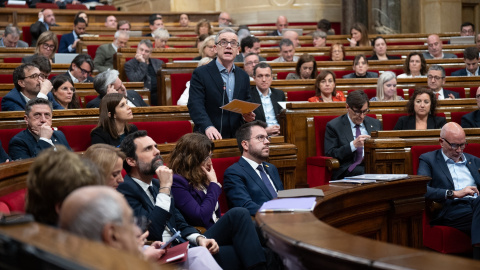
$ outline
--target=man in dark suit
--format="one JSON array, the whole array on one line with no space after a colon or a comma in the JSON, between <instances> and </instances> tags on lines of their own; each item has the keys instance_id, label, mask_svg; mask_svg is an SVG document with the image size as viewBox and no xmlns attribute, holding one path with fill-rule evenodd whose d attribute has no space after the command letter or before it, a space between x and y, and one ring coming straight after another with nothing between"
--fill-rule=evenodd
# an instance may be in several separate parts
<instances>
[{"instance_id":1,"label":"man in dark suit","mask_svg":"<svg viewBox=\"0 0 480 270\"><path fill-rule=\"evenodd\" d=\"M2 111L23 111L26 109L26 105L29 100L37 97L47 99L52 103L54 109L63 109L63 107L55 101L52 92L51 94L52 84L47 78L47 75L41 72L36 64L23 64L14 69L13 78L15 87L8 93L3 98L1 102Z\"/></svg>"},{"instance_id":2,"label":"man in dark suit","mask_svg":"<svg viewBox=\"0 0 480 270\"><path fill-rule=\"evenodd\" d=\"M429 69L427 75L427 79L428 87L433 90L435 95L438 100L447 99L453 99L460 98L459 93L449 90L443 89L443 85L444 85L446 81L445 76L446 76L444 68L442 66L434 64Z\"/></svg>"},{"instance_id":3,"label":"man in dark suit","mask_svg":"<svg viewBox=\"0 0 480 270\"><path fill-rule=\"evenodd\" d=\"M43 9L38 13L39 20L30 26L30 30L32 38L32 42L31 46L35 48L37 41L38 37L45 31L49 31L51 26L58 26L55 22L55 17L53 11L50 9Z\"/></svg>"},{"instance_id":4,"label":"man in dark suit","mask_svg":"<svg viewBox=\"0 0 480 270\"><path fill-rule=\"evenodd\" d=\"M48 100L41 98L34 98L29 101L26 106L24 119L27 125L27 129L19 133L12 138L9 143L9 153L12 159L12 160L25 159L35 157L43 150L59 144L63 145L69 149L70 148L65 136L61 131L54 131L52 128L52 105Z\"/></svg>"},{"instance_id":5,"label":"man in dark suit","mask_svg":"<svg viewBox=\"0 0 480 270\"><path fill-rule=\"evenodd\" d=\"M479 63L479 51L477 47L466 47L464 51L464 56L465 68L452 72L451 76L476 76L480 75L479 72L478 61Z\"/></svg>"},{"instance_id":6,"label":"man in dark suit","mask_svg":"<svg viewBox=\"0 0 480 270\"><path fill-rule=\"evenodd\" d=\"M245 207L250 213L250 215L254 216L263 203L276 198L279 190L283 190L283 185L276 167L272 164L266 162L269 156L269 150L270 138L265 129L267 126L264 122L258 121L243 124L237 131L237 143L242 155L239 161L228 168L224 174L224 188L230 207Z\"/></svg>"},{"instance_id":7,"label":"man in dark suit","mask_svg":"<svg viewBox=\"0 0 480 270\"><path fill-rule=\"evenodd\" d=\"M135 58L132 59L125 63L124 69L126 74L128 78L131 82L144 82L144 87L150 90L151 98L151 105L158 105L157 86L157 73L161 68L164 62L161 60L154 58L150 58L151 53L153 49L153 46L150 40L144 39L139 42L136 53Z\"/></svg>"},{"instance_id":8,"label":"man in dark suit","mask_svg":"<svg viewBox=\"0 0 480 270\"><path fill-rule=\"evenodd\" d=\"M119 72L116 70L107 69L109 70L103 72L99 74L95 77L93 82L94 88L99 95L94 99L87 103L86 108L99 108L102 98L106 95L110 93L119 93L125 95L127 102L130 107L144 107L148 106L140 95L136 91L132 90L127 91L121 80L118 78Z\"/></svg>"},{"instance_id":9,"label":"man in dark suit","mask_svg":"<svg viewBox=\"0 0 480 270\"><path fill-rule=\"evenodd\" d=\"M64 74L71 78L74 83L78 83L93 82L94 78L91 75L94 68L93 62L91 58L88 54L79 54L73 59L68 71ZM51 78L52 83L55 80L56 76Z\"/></svg>"},{"instance_id":10,"label":"man in dark suit","mask_svg":"<svg viewBox=\"0 0 480 270\"><path fill-rule=\"evenodd\" d=\"M480 184L480 176L478 169L480 166L480 159L470 154L463 153L466 143L465 131L455 122L450 122L443 126L440 135L439 141L442 148L438 150L421 155L419 163L418 175L425 175L432 178L427 185L427 192L424 198L439 202L443 204L442 209L436 213L431 221L431 225L440 225L454 227L472 236L471 237L472 245L474 245L474 258L480 259L480 222L480 203L478 187Z\"/></svg>"},{"instance_id":11,"label":"man in dark suit","mask_svg":"<svg viewBox=\"0 0 480 270\"><path fill-rule=\"evenodd\" d=\"M190 82L190 93L188 103L189 114L195 125L194 131L198 131L206 134L209 139L214 139L231 138L235 137L235 131L240 127L244 120L248 122L253 121L255 117L253 112L242 114L236 113L220 109L220 108L235 99L250 101L249 87L250 88L248 75L241 69L234 65L234 59L238 52L238 38L233 29L229 28L223 28L216 36L214 49L217 54L217 58L206 65L196 68L193 73Z\"/></svg>"},{"instance_id":12,"label":"man in dark suit","mask_svg":"<svg viewBox=\"0 0 480 270\"><path fill-rule=\"evenodd\" d=\"M286 17L281 15L281 16L278 17L276 23L277 30L274 30L273 32L266 34L269 36L282 36L282 30L286 28L288 28L288 21Z\"/></svg>"},{"instance_id":13,"label":"man in dark suit","mask_svg":"<svg viewBox=\"0 0 480 270\"><path fill-rule=\"evenodd\" d=\"M127 156L124 163L124 167L128 174L124 182L120 184L117 190L124 195L134 212L135 216L145 216L152 222L149 228L149 239L164 241L179 230L182 234L174 243L189 241L191 245L207 247L223 269L247 269L254 268L265 269L265 255L248 213L245 209L239 208L230 210L211 227L203 236L193 227L188 224L180 212L175 208L174 199L171 195L171 188L173 180L173 174L172 170L163 165L163 161L153 139L147 136L146 131L138 131L128 135L122 142L120 148ZM155 175L159 179L154 179Z\"/></svg>"},{"instance_id":14,"label":"man in dark suit","mask_svg":"<svg viewBox=\"0 0 480 270\"><path fill-rule=\"evenodd\" d=\"M340 163L340 168L332 172L332 179L341 179L347 176L361 175L365 173L365 167L363 163L364 150L363 148L365 140L369 139L372 131L382 130L381 122L376 119L366 116L369 111L369 101L368 97L363 90L357 90L352 92L347 96L346 103L347 114L338 117L328 122L326 127L325 138L325 155L338 159Z\"/></svg>"},{"instance_id":15,"label":"man in dark suit","mask_svg":"<svg viewBox=\"0 0 480 270\"><path fill-rule=\"evenodd\" d=\"M280 134L280 127L277 118L283 108L277 103L280 101L285 101L285 95L283 91L274 88L270 88L272 81L272 70L270 65L265 62L261 62L253 69L253 74L256 85L250 88L251 101L262 105L254 111L257 120L260 120L267 123L268 127L266 129L268 135L273 136Z\"/></svg>"},{"instance_id":16,"label":"man in dark suit","mask_svg":"<svg viewBox=\"0 0 480 270\"><path fill-rule=\"evenodd\" d=\"M164 29L164 25L163 21L162 16L161 14L153 14L149 16L149 27L151 31L151 33L144 35L147 37L152 37L155 30L159 28Z\"/></svg>"},{"instance_id":17,"label":"man in dark suit","mask_svg":"<svg viewBox=\"0 0 480 270\"><path fill-rule=\"evenodd\" d=\"M119 30L115 33L113 42L109 44L104 44L98 47L95 55L94 62L95 69L96 69L100 72L106 71L108 68L113 69L113 58L119 47L120 48L125 48L127 45L129 39L129 35L128 31Z\"/></svg>"},{"instance_id":18,"label":"man in dark suit","mask_svg":"<svg viewBox=\"0 0 480 270\"><path fill-rule=\"evenodd\" d=\"M246 55L250 53L254 53L258 55L259 55L261 50L260 41L257 37L253 36L247 36L241 40L241 53L240 53L235 57L234 62L243 62ZM266 61L266 59L260 56L257 57L259 57L259 61Z\"/></svg>"},{"instance_id":19,"label":"man in dark suit","mask_svg":"<svg viewBox=\"0 0 480 270\"><path fill-rule=\"evenodd\" d=\"M21 48L25 47L29 47L29 45L25 42L21 40L20 39L20 32L18 28L12 24L8 24L5 28L4 33L2 38L0 38L0 47Z\"/></svg>"},{"instance_id":20,"label":"man in dark suit","mask_svg":"<svg viewBox=\"0 0 480 270\"><path fill-rule=\"evenodd\" d=\"M461 117L461 126L464 128L476 128L480 127L480 109L477 110L469 113ZM480 108L480 87L478 87L476 93L476 99L478 108Z\"/></svg>"},{"instance_id":21,"label":"man in dark suit","mask_svg":"<svg viewBox=\"0 0 480 270\"><path fill-rule=\"evenodd\" d=\"M2 146L1 141L0 142L0 163L9 162L11 160L10 156L6 153Z\"/></svg>"},{"instance_id":22,"label":"man in dark suit","mask_svg":"<svg viewBox=\"0 0 480 270\"><path fill-rule=\"evenodd\" d=\"M59 46L58 53L77 53L76 48L78 41L80 41L80 35L84 34L86 29L87 25L86 21L82 18L78 17L74 20L74 24L73 31L70 33L62 35ZM77 52L80 53L82 52Z\"/></svg>"}]
</instances>

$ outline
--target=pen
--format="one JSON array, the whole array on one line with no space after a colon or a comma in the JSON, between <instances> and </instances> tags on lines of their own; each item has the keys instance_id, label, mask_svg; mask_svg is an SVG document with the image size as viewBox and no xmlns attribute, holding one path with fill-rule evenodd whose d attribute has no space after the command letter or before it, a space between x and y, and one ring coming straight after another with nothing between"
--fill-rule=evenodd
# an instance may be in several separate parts
<instances>
[{"instance_id":1,"label":"pen","mask_svg":"<svg viewBox=\"0 0 480 270\"><path fill-rule=\"evenodd\" d=\"M260 211L263 213L276 213L289 212L293 212L296 210L294 209L268 209Z\"/></svg>"}]
</instances>

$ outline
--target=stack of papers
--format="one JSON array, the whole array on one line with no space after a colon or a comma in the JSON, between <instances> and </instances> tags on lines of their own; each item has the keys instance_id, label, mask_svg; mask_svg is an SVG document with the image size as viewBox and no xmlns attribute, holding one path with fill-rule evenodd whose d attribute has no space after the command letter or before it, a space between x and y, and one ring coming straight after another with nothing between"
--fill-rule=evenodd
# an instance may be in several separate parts
<instances>
[{"instance_id":1,"label":"stack of papers","mask_svg":"<svg viewBox=\"0 0 480 270\"><path fill-rule=\"evenodd\" d=\"M314 196L323 197L324 195L323 191L321 189L311 188L300 188L296 189L282 190L278 192L278 198L285 198L304 197L310 197Z\"/></svg>"},{"instance_id":2,"label":"stack of papers","mask_svg":"<svg viewBox=\"0 0 480 270\"><path fill-rule=\"evenodd\" d=\"M259 210L259 212L264 213L289 212L293 212L297 211L302 212L308 212L313 211L316 204L316 197L303 197L301 198L291 198L277 199L265 202Z\"/></svg>"},{"instance_id":3,"label":"stack of papers","mask_svg":"<svg viewBox=\"0 0 480 270\"><path fill-rule=\"evenodd\" d=\"M364 174L362 175L346 177L344 178L346 179L330 181L330 183L355 183L359 184L370 183L374 183L377 181L393 181L397 180L406 179L408 178L408 174Z\"/></svg>"}]
</instances>

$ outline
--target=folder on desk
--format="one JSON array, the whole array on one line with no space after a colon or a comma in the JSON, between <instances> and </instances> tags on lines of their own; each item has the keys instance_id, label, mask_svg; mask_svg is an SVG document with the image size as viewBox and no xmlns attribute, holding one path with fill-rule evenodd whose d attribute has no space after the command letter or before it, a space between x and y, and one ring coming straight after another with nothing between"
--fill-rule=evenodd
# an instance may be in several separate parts
<instances>
[{"instance_id":1,"label":"folder on desk","mask_svg":"<svg viewBox=\"0 0 480 270\"><path fill-rule=\"evenodd\" d=\"M230 111L237 113L244 114L252 112L261 105L259 104L235 99L233 100L227 104L219 108Z\"/></svg>"}]
</instances>

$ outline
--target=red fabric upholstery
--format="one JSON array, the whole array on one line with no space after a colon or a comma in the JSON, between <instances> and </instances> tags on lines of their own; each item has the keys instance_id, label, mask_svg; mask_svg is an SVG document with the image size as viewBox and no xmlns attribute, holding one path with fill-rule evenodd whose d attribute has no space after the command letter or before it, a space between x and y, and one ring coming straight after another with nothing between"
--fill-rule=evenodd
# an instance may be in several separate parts
<instances>
[{"instance_id":1,"label":"red fabric upholstery","mask_svg":"<svg viewBox=\"0 0 480 270\"><path fill-rule=\"evenodd\" d=\"M88 10L87 6L82 4L66 4L66 9L84 10Z\"/></svg>"},{"instance_id":2,"label":"red fabric upholstery","mask_svg":"<svg viewBox=\"0 0 480 270\"><path fill-rule=\"evenodd\" d=\"M345 58L345 60L348 60L353 61L355 57L355 56L346 55ZM348 47L350 45L348 44L346 45L344 45L344 47Z\"/></svg>"},{"instance_id":3,"label":"red fabric upholstery","mask_svg":"<svg viewBox=\"0 0 480 270\"><path fill-rule=\"evenodd\" d=\"M265 57L267 61L272 61L277 58L279 57L277 56L268 56L266 57Z\"/></svg>"},{"instance_id":4,"label":"red fabric upholstery","mask_svg":"<svg viewBox=\"0 0 480 270\"><path fill-rule=\"evenodd\" d=\"M396 42L388 42L388 45L390 46L394 46L411 45L424 45L424 42L420 41L398 41Z\"/></svg>"},{"instance_id":5,"label":"red fabric upholstery","mask_svg":"<svg viewBox=\"0 0 480 270\"><path fill-rule=\"evenodd\" d=\"M7 58L4 58L4 63L21 63L22 58L18 57L11 57Z\"/></svg>"},{"instance_id":6,"label":"red fabric upholstery","mask_svg":"<svg viewBox=\"0 0 480 270\"><path fill-rule=\"evenodd\" d=\"M77 152L84 151L91 145L91 139L90 134L91 130L97 126L95 125L74 125L70 126L59 126L58 129L63 132L69 144L73 151Z\"/></svg>"},{"instance_id":7,"label":"red fabric upholstery","mask_svg":"<svg viewBox=\"0 0 480 270\"><path fill-rule=\"evenodd\" d=\"M382 114L383 130L393 130L398 120L401 116L405 116L409 114L404 113L400 113L398 114Z\"/></svg>"},{"instance_id":8,"label":"red fabric upholstery","mask_svg":"<svg viewBox=\"0 0 480 270\"><path fill-rule=\"evenodd\" d=\"M108 10L115 11L117 10L115 6L109 5L97 5L99 6L95 6L95 10Z\"/></svg>"},{"instance_id":9,"label":"red fabric upholstery","mask_svg":"<svg viewBox=\"0 0 480 270\"><path fill-rule=\"evenodd\" d=\"M339 79L343 78L343 76L354 72L353 70L333 70L334 73L336 78Z\"/></svg>"},{"instance_id":10,"label":"red fabric upholstery","mask_svg":"<svg viewBox=\"0 0 480 270\"><path fill-rule=\"evenodd\" d=\"M474 87L470 88L470 97L472 98L476 98L476 92L478 88L479 87Z\"/></svg>"},{"instance_id":11,"label":"red fabric upholstery","mask_svg":"<svg viewBox=\"0 0 480 270\"><path fill-rule=\"evenodd\" d=\"M57 5L53 3L36 3L35 7L39 9L59 9L58 5Z\"/></svg>"},{"instance_id":12,"label":"red fabric upholstery","mask_svg":"<svg viewBox=\"0 0 480 270\"><path fill-rule=\"evenodd\" d=\"M23 130L25 129L6 129L4 130L0 130L0 138L2 145L3 149L8 153L8 145L11 139L12 138L17 134Z\"/></svg>"},{"instance_id":13,"label":"red fabric upholstery","mask_svg":"<svg viewBox=\"0 0 480 270\"><path fill-rule=\"evenodd\" d=\"M137 126L138 130L146 130L149 136L158 144L168 143L172 143L176 142L179 138L188 133L192 133L192 125L190 121L186 120L182 121L172 121L150 122L136 122L132 123Z\"/></svg>"},{"instance_id":14,"label":"red fabric upholstery","mask_svg":"<svg viewBox=\"0 0 480 270\"><path fill-rule=\"evenodd\" d=\"M10 212L20 212L24 213L25 211L25 199L26 189L20 189L4 196L0 197L0 202L2 202L7 205Z\"/></svg>"},{"instance_id":15,"label":"red fabric upholstery","mask_svg":"<svg viewBox=\"0 0 480 270\"><path fill-rule=\"evenodd\" d=\"M393 70L389 70L393 72L397 75L397 76L404 73L404 70L400 69L395 69Z\"/></svg>"},{"instance_id":16,"label":"red fabric upholstery","mask_svg":"<svg viewBox=\"0 0 480 270\"><path fill-rule=\"evenodd\" d=\"M287 95L287 100L290 101L308 101L308 98L315 96L315 91L311 90L307 90L305 91L290 91L286 93Z\"/></svg>"},{"instance_id":17,"label":"red fabric upholstery","mask_svg":"<svg viewBox=\"0 0 480 270\"><path fill-rule=\"evenodd\" d=\"M319 56L314 56L316 62L317 61L330 61L330 56L328 55L317 55Z\"/></svg>"},{"instance_id":18,"label":"red fabric upholstery","mask_svg":"<svg viewBox=\"0 0 480 270\"><path fill-rule=\"evenodd\" d=\"M459 69L460 68L445 68L445 72L446 76L451 76L451 73Z\"/></svg>"},{"instance_id":19,"label":"red fabric upholstery","mask_svg":"<svg viewBox=\"0 0 480 270\"><path fill-rule=\"evenodd\" d=\"M23 26L21 30L22 30L22 40L29 44L31 46L32 41L32 37L30 31L30 26Z\"/></svg>"},{"instance_id":20,"label":"red fabric upholstery","mask_svg":"<svg viewBox=\"0 0 480 270\"><path fill-rule=\"evenodd\" d=\"M437 225L433 226L430 225L430 220L425 210L422 217L423 237L423 242L424 246L434 250L445 254L460 253L466 253L472 251L471 241L470 237L461 231L456 229L452 227L444 226Z\"/></svg>"},{"instance_id":21,"label":"red fabric upholstery","mask_svg":"<svg viewBox=\"0 0 480 270\"><path fill-rule=\"evenodd\" d=\"M224 173L226 169L235 163L240 159L240 155L236 157L214 158L212 158L212 165L217 177L217 181L223 186L223 180ZM229 209L226 197L225 192L223 192L223 187L222 188L222 192L219 197L218 200L219 204L222 214L228 211Z\"/></svg>"},{"instance_id":22,"label":"red fabric upholstery","mask_svg":"<svg viewBox=\"0 0 480 270\"><path fill-rule=\"evenodd\" d=\"M460 98L464 98L466 97L465 94L465 88L461 87L449 87L444 89L449 90L459 93L460 97ZM410 89L408 90L410 98L413 94L415 89Z\"/></svg>"},{"instance_id":23,"label":"red fabric upholstery","mask_svg":"<svg viewBox=\"0 0 480 270\"><path fill-rule=\"evenodd\" d=\"M97 96L92 95L88 95L84 97L85 102L85 106L91 101L97 97Z\"/></svg>"},{"instance_id":24,"label":"red fabric upholstery","mask_svg":"<svg viewBox=\"0 0 480 270\"><path fill-rule=\"evenodd\" d=\"M95 58L96 52L98 48L101 45L87 45L87 52L93 60Z\"/></svg>"},{"instance_id":25,"label":"red fabric upholstery","mask_svg":"<svg viewBox=\"0 0 480 270\"><path fill-rule=\"evenodd\" d=\"M282 72L278 72L277 75L277 80L282 80L286 79L287 75L290 73L292 73L292 72L286 71ZM294 71L293 74L294 73L295 73Z\"/></svg>"},{"instance_id":26,"label":"red fabric upholstery","mask_svg":"<svg viewBox=\"0 0 480 270\"><path fill-rule=\"evenodd\" d=\"M3 202L0 201L0 213L2 213L6 215L9 215L10 213L10 211L8 205Z\"/></svg>"},{"instance_id":27,"label":"red fabric upholstery","mask_svg":"<svg viewBox=\"0 0 480 270\"><path fill-rule=\"evenodd\" d=\"M177 58L172 58L172 61L192 61L192 58L188 57L175 57ZM191 46L183 46L185 47L177 47L179 48L191 48ZM178 46L174 46L174 48L178 48L176 47Z\"/></svg>"},{"instance_id":28,"label":"red fabric upholstery","mask_svg":"<svg viewBox=\"0 0 480 270\"><path fill-rule=\"evenodd\" d=\"M175 73L170 75L171 83L171 91L172 105L177 105L177 102L180 97L184 91L186 87L186 83L191 80L192 74L193 73Z\"/></svg>"},{"instance_id":29,"label":"red fabric upholstery","mask_svg":"<svg viewBox=\"0 0 480 270\"><path fill-rule=\"evenodd\" d=\"M22 5L10 4L6 4L5 7L8 8L29 8L27 4Z\"/></svg>"},{"instance_id":30,"label":"red fabric upholstery","mask_svg":"<svg viewBox=\"0 0 480 270\"><path fill-rule=\"evenodd\" d=\"M376 89L365 89L363 90L367 95L369 99L370 99L376 96ZM348 94L356 90L358 89L350 89L352 90L348 90Z\"/></svg>"},{"instance_id":31,"label":"red fabric upholstery","mask_svg":"<svg viewBox=\"0 0 480 270\"><path fill-rule=\"evenodd\" d=\"M411 150L412 162L412 170L414 175L417 175L418 168L419 162L419 156L425 153L430 152L435 150L440 149L440 145L438 144L435 145L413 146L412 146Z\"/></svg>"},{"instance_id":32,"label":"red fabric upholstery","mask_svg":"<svg viewBox=\"0 0 480 270\"><path fill-rule=\"evenodd\" d=\"M8 83L12 84L13 82L13 74L0 74L0 83Z\"/></svg>"},{"instance_id":33,"label":"red fabric upholstery","mask_svg":"<svg viewBox=\"0 0 480 270\"><path fill-rule=\"evenodd\" d=\"M458 123L460 126L461 122L461 118L463 117L463 115L470 113L468 112L451 112L451 121Z\"/></svg>"}]
</instances>

